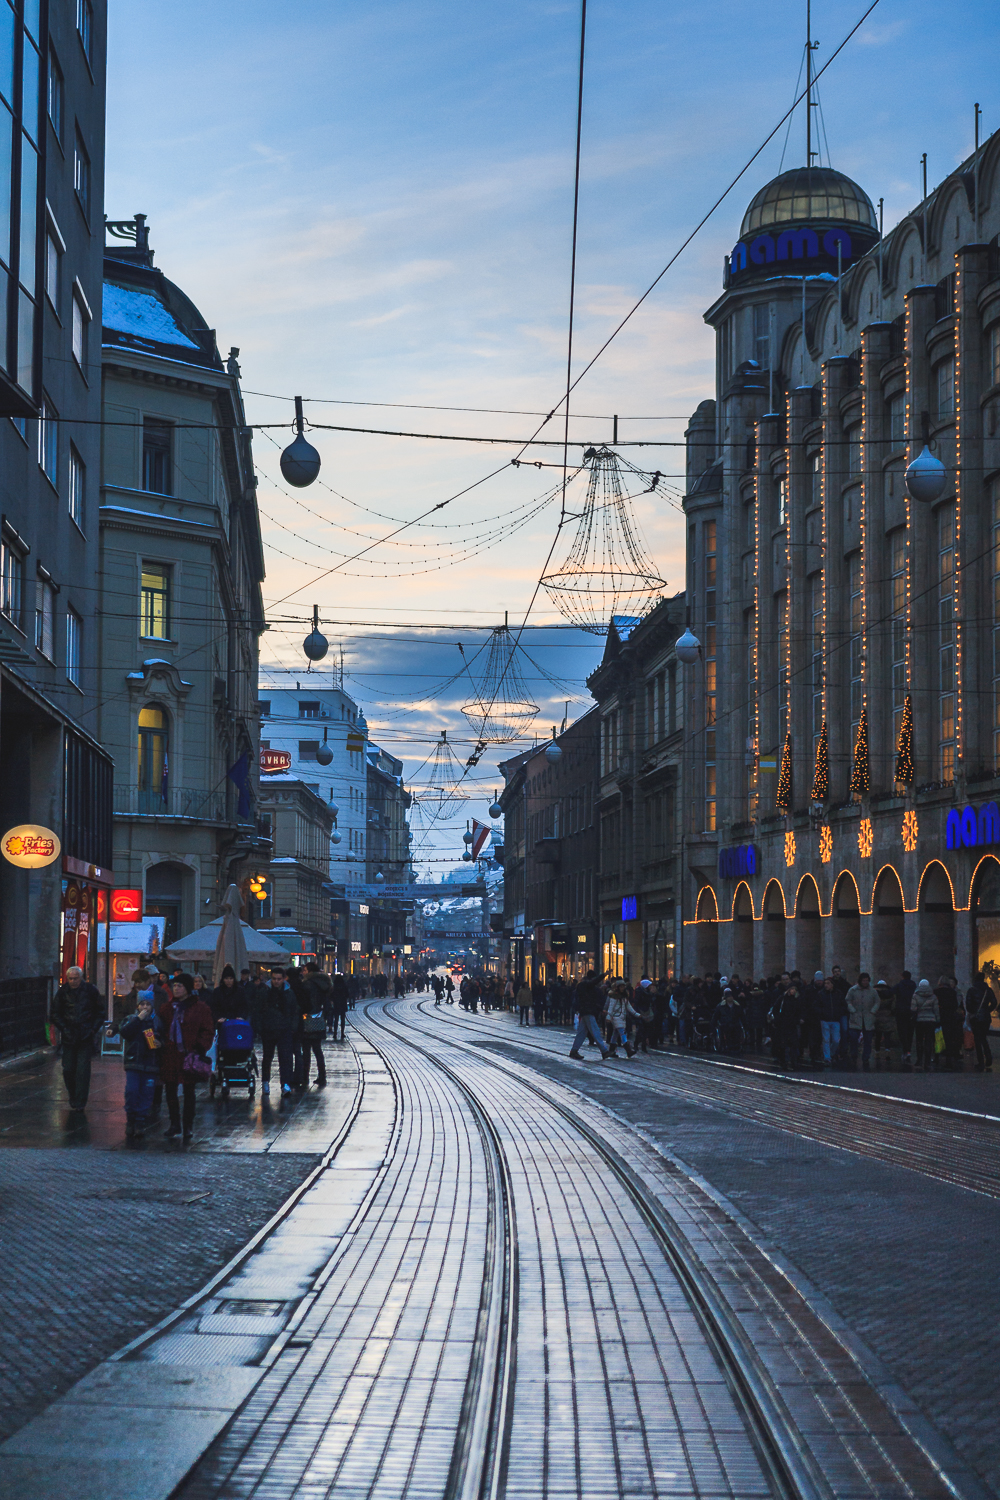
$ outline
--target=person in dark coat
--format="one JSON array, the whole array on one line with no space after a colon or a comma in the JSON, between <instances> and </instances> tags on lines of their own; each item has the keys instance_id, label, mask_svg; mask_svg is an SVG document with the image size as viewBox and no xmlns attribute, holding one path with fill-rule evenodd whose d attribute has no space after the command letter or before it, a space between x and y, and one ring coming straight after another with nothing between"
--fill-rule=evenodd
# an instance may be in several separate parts
<instances>
[{"instance_id":1,"label":"person in dark coat","mask_svg":"<svg viewBox=\"0 0 1000 1500\"><path fill-rule=\"evenodd\" d=\"M955 976L941 975L934 990L938 1001L944 1045L943 1066L946 1071L964 1071L963 1053L964 1035L964 1009L959 998Z\"/></svg>"},{"instance_id":2,"label":"person in dark coat","mask_svg":"<svg viewBox=\"0 0 1000 1500\"><path fill-rule=\"evenodd\" d=\"M904 1071L912 1070L911 1055L914 1033L914 1024L912 1008L912 996L917 988L909 970L904 970L901 979L894 988L893 1010L901 1048L901 1066Z\"/></svg>"},{"instance_id":3,"label":"person in dark coat","mask_svg":"<svg viewBox=\"0 0 1000 1500\"><path fill-rule=\"evenodd\" d=\"M171 1123L164 1134L171 1138L181 1134L182 1122L178 1091L183 1088L183 1143L188 1144L192 1137L195 1112L197 1083L203 1075L185 1066L186 1060L193 1056L204 1060L214 1038L215 1028L211 1010L206 1001L198 998L190 975L180 972L174 976L172 984L173 997L161 1007L160 1014L166 1033L161 1070Z\"/></svg>"},{"instance_id":4,"label":"person in dark coat","mask_svg":"<svg viewBox=\"0 0 1000 1500\"><path fill-rule=\"evenodd\" d=\"M296 1013L295 997L286 980L285 970L279 966L270 970L269 983L258 988L258 1007L255 1019L255 1029L262 1039L263 1055L261 1072L263 1097L269 1096L272 1062L277 1051L281 1092L286 1096L291 1093L294 1064L294 1048Z\"/></svg>"},{"instance_id":5,"label":"person in dark coat","mask_svg":"<svg viewBox=\"0 0 1000 1500\"><path fill-rule=\"evenodd\" d=\"M107 1020L105 999L93 984L85 981L81 967L73 966L67 970L66 981L56 993L51 1006L50 1024L57 1032L62 1045L62 1069L72 1114L84 1113L88 1100L95 1040Z\"/></svg>"},{"instance_id":6,"label":"person in dark coat","mask_svg":"<svg viewBox=\"0 0 1000 1500\"><path fill-rule=\"evenodd\" d=\"M576 1005L579 1019L577 1029L569 1056L579 1060L583 1058L579 1050L580 1044L589 1037L599 1046L603 1058L607 1059L610 1052L600 1031L597 1018L604 1012L604 998L594 972L590 970L583 981L577 986L576 997Z\"/></svg>"},{"instance_id":7,"label":"person in dark coat","mask_svg":"<svg viewBox=\"0 0 1000 1500\"><path fill-rule=\"evenodd\" d=\"M245 994L237 982L233 966L226 964L220 977L220 983L211 993L209 1002L217 1028L220 1021L228 1019L248 1019L249 1015Z\"/></svg>"},{"instance_id":8,"label":"person in dark coat","mask_svg":"<svg viewBox=\"0 0 1000 1500\"><path fill-rule=\"evenodd\" d=\"M988 1039L992 1015L997 1006L994 993L986 981L985 974L980 970L966 994L966 1013L969 1027L974 1036L976 1055L976 1071L992 1071L992 1053Z\"/></svg>"},{"instance_id":9,"label":"person in dark coat","mask_svg":"<svg viewBox=\"0 0 1000 1500\"><path fill-rule=\"evenodd\" d=\"M312 1060L315 1056L317 1066L317 1088L326 1087L326 1067L322 1044L326 1031L325 1009L330 997L330 981L314 961L305 965L305 975L300 977L297 998L301 1011L299 1080L302 1087L308 1088Z\"/></svg>"},{"instance_id":10,"label":"person in dark coat","mask_svg":"<svg viewBox=\"0 0 1000 1500\"><path fill-rule=\"evenodd\" d=\"M165 1038L165 1024L155 1012L153 991L151 987L138 993L135 1011L126 1016L120 1023L107 1027L107 1036L120 1034L124 1043L126 1138L141 1140L144 1136L160 1072L162 1051Z\"/></svg>"},{"instance_id":11,"label":"person in dark coat","mask_svg":"<svg viewBox=\"0 0 1000 1500\"><path fill-rule=\"evenodd\" d=\"M331 993L331 1005L333 1040L345 1041L346 1017L350 996L350 988L344 973L337 972L333 977ZM440 990L435 989L436 996L440 994Z\"/></svg>"}]
</instances>

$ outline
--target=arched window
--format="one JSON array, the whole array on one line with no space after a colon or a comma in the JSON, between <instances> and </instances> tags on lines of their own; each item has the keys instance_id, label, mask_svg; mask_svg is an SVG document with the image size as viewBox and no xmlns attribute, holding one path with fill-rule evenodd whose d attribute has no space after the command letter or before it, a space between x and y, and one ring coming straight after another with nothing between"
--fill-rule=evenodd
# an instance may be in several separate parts
<instances>
[{"instance_id":1,"label":"arched window","mask_svg":"<svg viewBox=\"0 0 1000 1500\"><path fill-rule=\"evenodd\" d=\"M158 706L150 705L140 710L138 717L138 787L141 799L146 802L157 800L162 804L166 804L168 785L168 720L166 712Z\"/></svg>"}]
</instances>

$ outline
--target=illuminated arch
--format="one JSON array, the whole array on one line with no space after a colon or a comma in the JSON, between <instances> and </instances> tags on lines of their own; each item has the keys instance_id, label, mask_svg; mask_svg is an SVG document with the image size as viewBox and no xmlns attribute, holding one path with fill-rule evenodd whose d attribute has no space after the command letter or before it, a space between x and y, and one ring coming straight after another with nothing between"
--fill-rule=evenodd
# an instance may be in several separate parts
<instances>
[{"instance_id":1,"label":"illuminated arch","mask_svg":"<svg viewBox=\"0 0 1000 1500\"><path fill-rule=\"evenodd\" d=\"M940 870L947 881L953 908L958 910L955 897L954 885L950 874L945 865L939 860L930 860L924 869L919 880L917 895L917 906L919 910L924 891L925 882L932 870Z\"/></svg>"},{"instance_id":2,"label":"illuminated arch","mask_svg":"<svg viewBox=\"0 0 1000 1500\"><path fill-rule=\"evenodd\" d=\"M746 881L741 881L737 885L733 895L732 912L732 919L734 922L737 918L737 903L740 896L741 892L745 892L749 901L750 913L752 919L757 915L754 910L752 891Z\"/></svg>"},{"instance_id":3,"label":"illuminated arch","mask_svg":"<svg viewBox=\"0 0 1000 1500\"><path fill-rule=\"evenodd\" d=\"M839 874L833 884L831 900L831 915L837 905L837 893L841 886L842 882L848 882L853 886L857 903L857 910L861 912L860 890L856 879L850 870L844 869Z\"/></svg>"},{"instance_id":4,"label":"illuminated arch","mask_svg":"<svg viewBox=\"0 0 1000 1500\"><path fill-rule=\"evenodd\" d=\"M699 892L696 904L696 922L713 922L718 923L719 919L718 903L714 889L709 885L702 887ZM710 900L711 914L703 910L706 900Z\"/></svg>"},{"instance_id":5,"label":"illuminated arch","mask_svg":"<svg viewBox=\"0 0 1000 1500\"><path fill-rule=\"evenodd\" d=\"M887 863L880 868L875 877L872 887L872 912L874 912L876 892L883 877L889 874L895 879L900 895L901 904L906 910L905 895L903 889L902 880L894 865Z\"/></svg>"},{"instance_id":6,"label":"illuminated arch","mask_svg":"<svg viewBox=\"0 0 1000 1500\"><path fill-rule=\"evenodd\" d=\"M818 914L822 914L821 900L818 885L811 873L805 873L800 880L796 892L794 906L795 911L798 916L803 908L802 903L804 888L810 886L815 894L816 901L815 908Z\"/></svg>"},{"instance_id":7,"label":"illuminated arch","mask_svg":"<svg viewBox=\"0 0 1000 1500\"><path fill-rule=\"evenodd\" d=\"M776 889L781 897L781 906L782 914L787 918L787 907L783 887L777 879L773 879L768 882L763 895L761 911L762 915L767 911L769 903L769 896L772 890Z\"/></svg>"},{"instance_id":8,"label":"illuminated arch","mask_svg":"<svg viewBox=\"0 0 1000 1500\"><path fill-rule=\"evenodd\" d=\"M972 910L972 897L976 888L976 884L983 866L989 863L993 863L1000 867L1000 857L992 854L985 854L978 861L972 873L969 885L967 909Z\"/></svg>"}]
</instances>

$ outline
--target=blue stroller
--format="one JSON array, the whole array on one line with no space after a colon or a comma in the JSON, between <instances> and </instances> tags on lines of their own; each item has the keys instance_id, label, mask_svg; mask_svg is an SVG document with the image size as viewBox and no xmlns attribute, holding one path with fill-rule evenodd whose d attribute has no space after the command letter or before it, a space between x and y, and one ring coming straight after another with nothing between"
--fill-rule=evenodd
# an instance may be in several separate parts
<instances>
[{"instance_id":1,"label":"blue stroller","mask_svg":"<svg viewBox=\"0 0 1000 1500\"><path fill-rule=\"evenodd\" d=\"M227 1098L231 1087L246 1088L250 1099L254 1097L259 1070L254 1047L253 1029L249 1021L241 1019L224 1019L219 1022L217 1034L216 1065L210 1079L210 1096L214 1099L217 1089L223 1098Z\"/></svg>"}]
</instances>

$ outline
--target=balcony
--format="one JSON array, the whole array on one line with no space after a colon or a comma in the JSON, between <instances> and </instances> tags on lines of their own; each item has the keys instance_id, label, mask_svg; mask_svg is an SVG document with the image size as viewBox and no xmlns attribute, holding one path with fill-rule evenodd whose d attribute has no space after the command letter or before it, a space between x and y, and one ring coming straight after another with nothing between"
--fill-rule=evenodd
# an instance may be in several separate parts
<instances>
[{"instance_id":1,"label":"balcony","mask_svg":"<svg viewBox=\"0 0 1000 1500\"><path fill-rule=\"evenodd\" d=\"M158 791L145 791L133 786L115 785L113 813L123 816L158 818L172 817L214 822L226 822L226 795L223 789L168 788L165 797Z\"/></svg>"}]
</instances>

